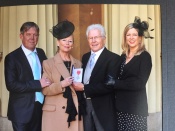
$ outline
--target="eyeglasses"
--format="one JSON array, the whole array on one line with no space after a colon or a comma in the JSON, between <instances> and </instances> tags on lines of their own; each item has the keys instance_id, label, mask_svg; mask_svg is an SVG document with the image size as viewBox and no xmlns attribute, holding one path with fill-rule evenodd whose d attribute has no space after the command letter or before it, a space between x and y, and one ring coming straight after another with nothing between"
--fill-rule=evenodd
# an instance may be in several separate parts
<instances>
[{"instance_id":1,"label":"eyeglasses","mask_svg":"<svg viewBox=\"0 0 175 131\"><path fill-rule=\"evenodd\" d=\"M96 40L94 41L98 40L100 40L98 39L105 36L96 36L94 37L88 37L88 40L91 41Z\"/></svg>"}]
</instances>

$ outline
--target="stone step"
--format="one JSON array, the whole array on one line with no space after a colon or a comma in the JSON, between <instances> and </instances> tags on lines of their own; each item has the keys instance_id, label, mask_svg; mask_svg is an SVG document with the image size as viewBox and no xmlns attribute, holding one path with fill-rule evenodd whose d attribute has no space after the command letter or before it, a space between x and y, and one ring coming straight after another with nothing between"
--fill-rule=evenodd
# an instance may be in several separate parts
<instances>
[{"instance_id":1,"label":"stone step","mask_svg":"<svg viewBox=\"0 0 175 131\"><path fill-rule=\"evenodd\" d=\"M150 113L148 117L148 131L162 131L162 114L160 113ZM6 117L0 117L0 131L13 131L11 123Z\"/></svg>"}]
</instances>

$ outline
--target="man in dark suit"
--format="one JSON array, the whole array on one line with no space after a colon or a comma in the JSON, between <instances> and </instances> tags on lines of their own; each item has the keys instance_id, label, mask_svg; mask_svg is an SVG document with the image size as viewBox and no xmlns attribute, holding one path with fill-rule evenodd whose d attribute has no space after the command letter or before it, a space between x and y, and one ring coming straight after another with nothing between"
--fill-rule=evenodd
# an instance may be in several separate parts
<instances>
[{"instance_id":1,"label":"man in dark suit","mask_svg":"<svg viewBox=\"0 0 175 131\"><path fill-rule=\"evenodd\" d=\"M112 72L110 71L117 72L119 69L120 58L118 54L113 53L106 49L105 45L106 41L106 37L105 30L103 26L99 24L92 24L94 25L90 25L87 29L86 34L91 51L83 55L82 60L84 73L83 78L83 82L84 84L76 82L73 83L74 87L77 91L81 91L84 90L84 92L86 99L86 109L87 113L84 117L84 130L87 131L116 131L116 122L114 102L114 97L113 90L107 89L104 84L105 79L108 73Z\"/></svg>"},{"instance_id":2,"label":"man in dark suit","mask_svg":"<svg viewBox=\"0 0 175 131\"><path fill-rule=\"evenodd\" d=\"M46 87L46 86L50 85L50 81L46 78L40 79L41 77L42 67L42 61L46 59L46 55L42 49L36 47L38 41L39 33L39 29L38 25L33 22L26 22L21 26L20 31L20 38L22 42L22 45L17 49L8 54L5 58L5 66L4 64L5 70L5 81L7 89L8 90L10 94L9 95L8 114L7 115L9 120L11 120L14 131L41 131L42 109L43 98L44 98L41 92L42 88ZM31 55L33 51L36 57L34 60L36 61L38 68L38 74L37 74L40 78L36 79L35 80L34 74L36 71L34 73L34 64ZM39 98L37 94L37 92L39 94Z\"/></svg>"}]
</instances>

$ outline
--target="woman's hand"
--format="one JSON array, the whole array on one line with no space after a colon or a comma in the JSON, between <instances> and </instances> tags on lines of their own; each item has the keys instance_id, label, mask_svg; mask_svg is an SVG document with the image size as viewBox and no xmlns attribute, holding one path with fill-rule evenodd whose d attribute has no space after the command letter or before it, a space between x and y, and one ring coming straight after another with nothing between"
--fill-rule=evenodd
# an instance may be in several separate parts
<instances>
[{"instance_id":1,"label":"woman's hand","mask_svg":"<svg viewBox=\"0 0 175 131\"><path fill-rule=\"evenodd\" d=\"M61 84L62 88L64 88L71 85L73 82L73 77L71 76L66 78L62 81L61 80Z\"/></svg>"}]
</instances>

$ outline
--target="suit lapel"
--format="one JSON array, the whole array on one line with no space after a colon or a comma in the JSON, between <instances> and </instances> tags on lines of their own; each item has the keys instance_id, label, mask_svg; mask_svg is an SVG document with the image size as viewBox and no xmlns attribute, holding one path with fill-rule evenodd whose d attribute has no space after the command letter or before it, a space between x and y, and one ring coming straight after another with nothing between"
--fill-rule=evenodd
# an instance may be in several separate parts
<instances>
[{"instance_id":1,"label":"suit lapel","mask_svg":"<svg viewBox=\"0 0 175 131\"><path fill-rule=\"evenodd\" d=\"M29 63L27 58L24 53L21 47L20 47L18 51L18 59L21 60L22 64L25 66L26 70L30 71L30 74L33 76L32 70Z\"/></svg>"},{"instance_id":2,"label":"suit lapel","mask_svg":"<svg viewBox=\"0 0 175 131\"><path fill-rule=\"evenodd\" d=\"M47 59L46 56L44 56L43 52L42 54L40 50L36 48L38 57L40 62L41 68L41 74L43 74L43 70L42 65L43 60Z\"/></svg>"},{"instance_id":3,"label":"suit lapel","mask_svg":"<svg viewBox=\"0 0 175 131\"><path fill-rule=\"evenodd\" d=\"M83 65L83 69L85 72L85 69L89 60L91 53L92 52L88 52L84 57L82 60Z\"/></svg>"},{"instance_id":4,"label":"suit lapel","mask_svg":"<svg viewBox=\"0 0 175 131\"><path fill-rule=\"evenodd\" d=\"M107 53L108 51L105 47L104 49L100 55L92 71L90 79L92 79L100 68L107 56ZM92 52L88 52L83 58L82 60L83 64L83 78L84 76L84 72L88 63L91 53Z\"/></svg>"},{"instance_id":5,"label":"suit lapel","mask_svg":"<svg viewBox=\"0 0 175 131\"><path fill-rule=\"evenodd\" d=\"M42 64L43 58L42 54L40 53L38 49L35 50L37 50L37 54L39 58L41 64Z\"/></svg>"},{"instance_id":6,"label":"suit lapel","mask_svg":"<svg viewBox=\"0 0 175 131\"><path fill-rule=\"evenodd\" d=\"M105 60L107 56L106 52L108 51L105 47L104 49L100 55L95 65L91 74L91 79L92 79L94 75L95 77L96 72L100 69L101 65L103 65L104 61Z\"/></svg>"}]
</instances>

